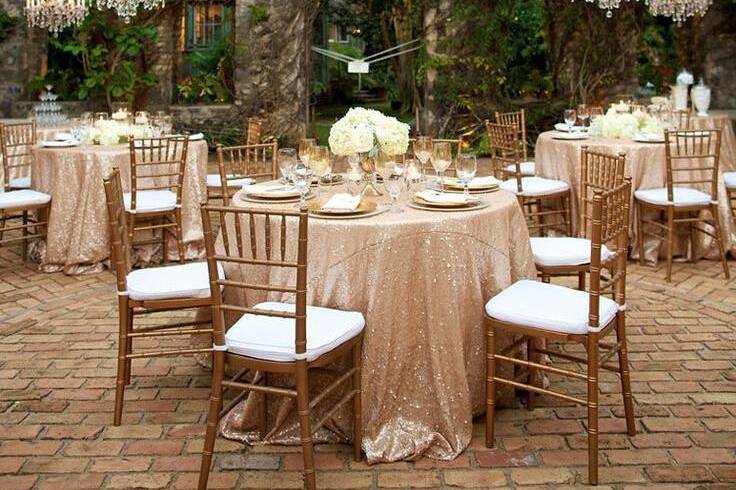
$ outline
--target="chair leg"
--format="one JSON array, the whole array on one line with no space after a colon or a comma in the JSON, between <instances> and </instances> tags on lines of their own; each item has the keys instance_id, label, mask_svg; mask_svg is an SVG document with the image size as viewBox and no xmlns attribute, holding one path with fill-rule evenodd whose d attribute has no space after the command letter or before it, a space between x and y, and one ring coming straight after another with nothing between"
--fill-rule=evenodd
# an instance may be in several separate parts
<instances>
[{"instance_id":1,"label":"chair leg","mask_svg":"<svg viewBox=\"0 0 736 490\"><path fill-rule=\"evenodd\" d=\"M207 421L206 432L202 455L198 486L198 490L206 490L209 475L212 462L215 442L217 434L217 428L219 420L219 414L222 407L222 382L224 374L224 352L216 350L213 354L213 378L209 412Z\"/></svg>"},{"instance_id":2,"label":"chair leg","mask_svg":"<svg viewBox=\"0 0 736 490\"><path fill-rule=\"evenodd\" d=\"M126 381L127 347L128 343L127 328L129 322L128 316L133 314L128 306L127 296L119 296L119 346L118 361L116 377L116 392L114 410L114 418L113 425L118 427L121 423L122 413Z\"/></svg>"},{"instance_id":3,"label":"chair leg","mask_svg":"<svg viewBox=\"0 0 736 490\"><path fill-rule=\"evenodd\" d=\"M617 340L620 344L620 348L618 352L619 370L623 399L628 435L632 436L636 435L636 431L633 407L632 393L631 389L629 368L625 329L625 312L619 312L617 316L616 332Z\"/></svg>"},{"instance_id":4,"label":"chair leg","mask_svg":"<svg viewBox=\"0 0 736 490\"><path fill-rule=\"evenodd\" d=\"M668 206L666 211L667 217L667 262L666 281L671 282L672 263L673 259L674 235L674 206Z\"/></svg>"},{"instance_id":5,"label":"chair leg","mask_svg":"<svg viewBox=\"0 0 736 490\"><path fill-rule=\"evenodd\" d=\"M644 222L643 219L643 207L640 202L641 201L636 200L637 226L637 235L639 243L638 245L639 251L639 263L642 267L645 263L645 256L644 258L645 244Z\"/></svg>"},{"instance_id":6,"label":"chair leg","mask_svg":"<svg viewBox=\"0 0 736 490\"><path fill-rule=\"evenodd\" d=\"M179 256L179 262L184 264L185 258L185 252L183 238L183 230L182 223L181 208L176 208L175 213L175 225L177 244Z\"/></svg>"},{"instance_id":7,"label":"chair leg","mask_svg":"<svg viewBox=\"0 0 736 490\"><path fill-rule=\"evenodd\" d=\"M353 348L353 366L356 370L353 376L353 387L356 392L353 401L353 422L354 444L354 460L359 463L362 458L362 388L361 384L362 362L362 341L357 343Z\"/></svg>"},{"instance_id":8,"label":"chair leg","mask_svg":"<svg viewBox=\"0 0 736 490\"><path fill-rule=\"evenodd\" d=\"M592 485L598 485L598 360L599 358L598 333L589 333L587 341L587 373L588 381L587 398L588 420L588 463L589 483Z\"/></svg>"},{"instance_id":9,"label":"chair leg","mask_svg":"<svg viewBox=\"0 0 736 490\"><path fill-rule=\"evenodd\" d=\"M578 290L583 291L585 291L586 285L586 277L585 272L579 272L578 275Z\"/></svg>"},{"instance_id":10,"label":"chair leg","mask_svg":"<svg viewBox=\"0 0 736 490\"><path fill-rule=\"evenodd\" d=\"M5 230L6 220L5 212L2 210L0 210L0 247L2 247L3 239Z\"/></svg>"},{"instance_id":11,"label":"chair leg","mask_svg":"<svg viewBox=\"0 0 736 490\"><path fill-rule=\"evenodd\" d=\"M716 238L715 239L718 245L720 257L726 280L730 279L729 267L726 258L726 253L722 237L722 231L720 222L720 218L718 212L718 208L716 204L711 204L711 212L713 220L713 224Z\"/></svg>"},{"instance_id":12,"label":"chair leg","mask_svg":"<svg viewBox=\"0 0 736 490\"><path fill-rule=\"evenodd\" d=\"M565 214L567 221L567 236L573 236L572 220L571 199L572 191L570 190L568 194L565 196L564 200L566 203L566 210Z\"/></svg>"},{"instance_id":13,"label":"chair leg","mask_svg":"<svg viewBox=\"0 0 736 490\"><path fill-rule=\"evenodd\" d=\"M491 320L486 319L487 343L486 386L486 396L487 400L486 413L486 424L485 443L486 447L490 448L494 447L494 426L495 404L495 383L494 379L495 375L495 328Z\"/></svg>"},{"instance_id":14,"label":"chair leg","mask_svg":"<svg viewBox=\"0 0 736 490\"><path fill-rule=\"evenodd\" d=\"M296 369L297 404L302 446L304 468L303 472L305 487L309 490L316 490L316 485L314 457L310 418L308 385L308 376L306 362L305 360L296 360Z\"/></svg>"},{"instance_id":15,"label":"chair leg","mask_svg":"<svg viewBox=\"0 0 736 490\"><path fill-rule=\"evenodd\" d=\"M22 226L23 224L22 233L23 239L22 258L24 262L27 260L28 254L28 238L27 240L28 232L28 211L24 210L22 214Z\"/></svg>"},{"instance_id":16,"label":"chair leg","mask_svg":"<svg viewBox=\"0 0 736 490\"><path fill-rule=\"evenodd\" d=\"M534 343L535 339L530 336L527 339L527 357L528 361L532 362L536 362L536 356ZM527 390L527 410L534 410L535 400L535 394L532 390ZM528 384L532 386L536 386L536 368L530 366L529 371L529 377Z\"/></svg>"},{"instance_id":17,"label":"chair leg","mask_svg":"<svg viewBox=\"0 0 736 490\"><path fill-rule=\"evenodd\" d=\"M132 359L126 357L125 372L125 382L126 386L131 384ZM127 330L128 334L132 333L133 329L133 319L134 315L131 311L127 316ZM132 354L132 337L127 336L126 350L127 354Z\"/></svg>"},{"instance_id":18,"label":"chair leg","mask_svg":"<svg viewBox=\"0 0 736 490\"><path fill-rule=\"evenodd\" d=\"M268 396L266 392L259 393L256 393L258 405L259 429L259 435L262 441L266 438L268 430L267 418L268 410ZM268 373L263 372L263 385L268 387Z\"/></svg>"},{"instance_id":19,"label":"chair leg","mask_svg":"<svg viewBox=\"0 0 736 490\"><path fill-rule=\"evenodd\" d=\"M169 259L168 246L168 237L167 235L168 231L168 227L161 227L162 239L162 263L167 263ZM165 216L161 220L161 225L165 225L167 221Z\"/></svg>"}]
</instances>

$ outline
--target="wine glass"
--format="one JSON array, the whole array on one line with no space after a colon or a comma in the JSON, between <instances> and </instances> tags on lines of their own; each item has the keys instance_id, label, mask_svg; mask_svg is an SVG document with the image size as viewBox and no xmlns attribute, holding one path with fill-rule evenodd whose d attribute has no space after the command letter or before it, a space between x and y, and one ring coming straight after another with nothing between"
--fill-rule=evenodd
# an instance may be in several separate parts
<instances>
[{"instance_id":1,"label":"wine glass","mask_svg":"<svg viewBox=\"0 0 736 490\"><path fill-rule=\"evenodd\" d=\"M316 144L315 138L304 138L300 140L298 149L299 159L309 165L311 157L312 150Z\"/></svg>"},{"instance_id":2,"label":"wine glass","mask_svg":"<svg viewBox=\"0 0 736 490\"><path fill-rule=\"evenodd\" d=\"M475 155L470 153L463 153L458 155L456 163L456 171L459 182L463 185L465 198L469 197L469 185L473 178L474 178L477 171L477 159Z\"/></svg>"},{"instance_id":3,"label":"wine glass","mask_svg":"<svg viewBox=\"0 0 736 490\"><path fill-rule=\"evenodd\" d=\"M411 191L414 185L422 181L421 164L418 159L407 156L404 161L405 180L406 182L407 190Z\"/></svg>"},{"instance_id":4,"label":"wine glass","mask_svg":"<svg viewBox=\"0 0 736 490\"><path fill-rule=\"evenodd\" d=\"M321 194L322 179L330 174L331 168L330 153L328 147L324 146L313 146L311 153L310 166L314 175L317 177L318 194Z\"/></svg>"},{"instance_id":5,"label":"wine glass","mask_svg":"<svg viewBox=\"0 0 736 490\"><path fill-rule=\"evenodd\" d=\"M575 110L576 109L566 109L564 112L564 120L567 125L569 130L572 131L574 126L577 119L577 114Z\"/></svg>"},{"instance_id":6,"label":"wine glass","mask_svg":"<svg viewBox=\"0 0 736 490\"><path fill-rule=\"evenodd\" d=\"M414 144L414 154L420 165L420 170L421 178L423 181L425 177L426 167L427 163L430 161L432 154L432 138L425 136L418 136Z\"/></svg>"},{"instance_id":7,"label":"wine glass","mask_svg":"<svg viewBox=\"0 0 736 490\"><path fill-rule=\"evenodd\" d=\"M399 197L404 186L403 165L397 162L390 161L383 167L382 176L383 184L391 200L390 212L395 213L399 213L403 211L397 205L398 197Z\"/></svg>"},{"instance_id":8,"label":"wine glass","mask_svg":"<svg viewBox=\"0 0 736 490\"><path fill-rule=\"evenodd\" d=\"M432 147L431 163L437 174L439 181L440 192L444 189L444 173L450 166L452 162L452 155L450 142L440 142L434 141Z\"/></svg>"},{"instance_id":9,"label":"wine glass","mask_svg":"<svg viewBox=\"0 0 736 490\"><path fill-rule=\"evenodd\" d=\"M296 150L292 148L280 148L278 150L277 157L278 165L281 176L281 182L285 184L289 183L297 161L297 157Z\"/></svg>"},{"instance_id":10,"label":"wine glass","mask_svg":"<svg viewBox=\"0 0 736 490\"><path fill-rule=\"evenodd\" d=\"M311 185L313 174L309 165L302 161L298 161L292 173L292 179L293 183L300 195L299 209L305 207L306 203L306 196L308 193Z\"/></svg>"},{"instance_id":11,"label":"wine glass","mask_svg":"<svg viewBox=\"0 0 736 490\"><path fill-rule=\"evenodd\" d=\"M590 116L590 111L589 107L585 104L579 104L577 110L577 114L581 121L581 125L584 127L587 126L587 122Z\"/></svg>"},{"instance_id":12,"label":"wine glass","mask_svg":"<svg viewBox=\"0 0 736 490\"><path fill-rule=\"evenodd\" d=\"M107 121L109 118L109 114L106 112L95 112L94 115L94 121L95 123L103 121Z\"/></svg>"},{"instance_id":13,"label":"wine glass","mask_svg":"<svg viewBox=\"0 0 736 490\"><path fill-rule=\"evenodd\" d=\"M161 131L163 135L167 135L172 133L173 127L173 116L169 114L165 114L161 119Z\"/></svg>"}]
</instances>

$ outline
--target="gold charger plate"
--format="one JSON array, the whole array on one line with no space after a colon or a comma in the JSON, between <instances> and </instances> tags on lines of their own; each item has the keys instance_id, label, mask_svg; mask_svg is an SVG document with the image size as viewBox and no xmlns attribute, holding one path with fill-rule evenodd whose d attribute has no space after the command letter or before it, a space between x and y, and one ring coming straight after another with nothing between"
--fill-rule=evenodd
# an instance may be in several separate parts
<instances>
[{"instance_id":1,"label":"gold charger plate","mask_svg":"<svg viewBox=\"0 0 736 490\"><path fill-rule=\"evenodd\" d=\"M480 188L470 188L469 191L470 194L485 194L498 191L500 187L497 184L492 186ZM461 186L457 186L445 184L443 191L450 193L464 193L464 188Z\"/></svg>"},{"instance_id":2,"label":"gold charger plate","mask_svg":"<svg viewBox=\"0 0 736 490\"><path fill-rule=\"evenodd\" d=\"M310 211L310 218L315 219L336 220L340 220L361 219L379 215L385 212L390 208L387 207L376 207L374 210L360 214L326 214L314 213Z\"/></svg>"},{"instance_id":3,"label":"gold charger plate","mask_svg":"<svg viewBox=\"0 0 736 490\"><path fill-rule=\"evenodd\" d=\"M483 209L489 206L488 202L481 200L470 205L465 205L461 207L440 207L428 206L415 202L410 201L407 203L408 207L415 209L434 212L455 212L474 211L478 210Z\"/></svg>"},{"instance_id":4,"label":"gold charger plate","mask_svg":"<svg viewBox=\"0 0 736 490\"><path fill-rule=\"evenodd\" d=\"M242 201L255 203L266 204L280 204L295 203L300 201L299 196L295 197L279 198L261 198L248 195L244 193L240 193L240 198ZM305 196L305 200L311 200L315 198L316 194L310 192Z\"/></svg>"},{"instance_id":5,"label":"gold charger plate","mask_svg":"<svg viewBox=\"0 0 736 490\"><path fill-rule=\"evenodd\" d=\"M353 216L365 214L376 210L377 205L374 201L363 199L355 210L344 210L326 211L321 209L329 200L329 198L321 198L311 203L308 207L310 214L322 216Z\"/></svg>"},{"instance_id":6,"label":"gold charger plate","mask_svg":"<svg viewBox=\"0 0 736 490\"><path fill-rule=\"evenodd\" d=\"M243 194L251 198L257 198L267 200L275 200L295 198L299 198L299 193L297 189L293 187L290 191L285 189L283 191L271 192L265 191L261 192L257 189L244 189ZM287 185L283 185L284 188L288 187Z\"/></svg>"},{"instance_id":7,"label":"gold charger plate","mask_svg":"<svg viewBox=\"0 0 736 490\"><path fill-rule=\"evenodd\" d=\"M437 202L433 202L427 201L415 195L413 198L413 202L420 205L427 207L436 208L457 208L466 207L473 204L472 203L462 202L453 203L449 202L441 203Z\"/></svg>"}]
</instances>

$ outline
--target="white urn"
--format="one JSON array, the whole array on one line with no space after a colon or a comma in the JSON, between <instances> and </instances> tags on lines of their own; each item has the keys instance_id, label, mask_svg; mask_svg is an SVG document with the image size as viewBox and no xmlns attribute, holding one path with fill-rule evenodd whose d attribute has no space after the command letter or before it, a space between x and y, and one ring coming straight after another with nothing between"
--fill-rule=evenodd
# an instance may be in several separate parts
<instances>
[{"instance_id":1,"label":"white urn","mask_svg":"<svg viewBox=\"0 0 736 490\"><path fill-rule=\"evenodd\" d=\"M711 89L705 85L702 82L694 87L693 87L691 96L696 109L697 109L697 116L708 116L707 112L710 106L711 98Z\"/></svg>"}]
</instances>

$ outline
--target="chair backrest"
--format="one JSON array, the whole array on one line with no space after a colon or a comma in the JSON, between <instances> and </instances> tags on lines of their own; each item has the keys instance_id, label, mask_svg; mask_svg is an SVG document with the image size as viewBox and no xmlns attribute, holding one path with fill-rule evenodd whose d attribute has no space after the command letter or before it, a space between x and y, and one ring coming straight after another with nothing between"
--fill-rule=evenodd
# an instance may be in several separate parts
<instances>
[{"instance_id":1,"label":"chair backrest","mask_svg":"<svg viewBox=\"0 0 736 490\"><path fill-rule=\"evenodd\" d=\"M513 112L503 113L495 112L495 122L498 124L507 125L511 125L515 127L517 131L522 151L522 157L525 162L528 158L528 154L526 133L525 114L525 110L523 109Z\"/></svg>"},{"instance_id":2,"label":"chair backrest","mask_svg":"<svg viewBox=\"0 0 736 490\"><path fill-rule=\"evenodd\" d=\"M671 118L676 130L686 130L690 129L690 124L691 112L688 110L674 110L670 112Z\"/></svg>"},{"instance_id":3,"label":"chair backrest","mask_svg":"<svg viewBox=\"0 0 736 490\"><path fill-rule=\"evenodd\" d=\"M520 149L518 132L515 126L492 123L486 120L485 125L487 133L491 155L491 162L494 175L499 179L504 180L507 174L511 174L517 182L518 193L522 191L521 153ZM510 164L514 169L511 173L506 169Z\"/></svg>"},{"instance_id":4,"label":"chair backrest","mask_svg":"<svg viewBox=\"0 0 736 490\"><path fill-rule=\"evenodd\" d=\"M593 195L591 229L591 256L589 278L589 329L596 332L599 328L600 295L610 291L619 305L625 305L626 276L629 230L629 209L631 198L631 180L627 177L621 184L609 190L595 190ZM603 266L610 269L612 273L610 278L605 286L601 287L601 274ZM601 253L603 244L611 244L609 248L614 254L603 263Z\"/></svg>"},{"instance_id":5,"label":"chair backrest","mask_svg":"<svg viewBox=\"0 0 736 490\"><path fill-rule=\"evenodd\" d=\"M693 187L698 188L710 194L713 200L717 199L718 191L717 185L722 132L721 128L712 130L687 130L665 131L666 179L668 201L673 202L673 188L678 186Z\"/></svg>"},{"instance_id":6,"label":"chair backrest","mask_svg":"<svg viewBox=\"0 0 736 490\"><path fill-rule=\"evenodd\" d=\"M590 151L586 145L581 147L581 178L579 223L578 236L583 237L588 236L592 215L592 204L595 191L599 190L606 191L618 186L623 182L625 170L625 152L614 155Z\"/></svg>"},{"instance_id":7,"label":"chair backrest","mask_svg":"<svg viewBox=\"0 0 736 490\"><path fill-rule=\"evenodd\" d=\"M168 190L176 193L176 205L181 207L182 191L187 160L189 139L188 135L182 136L173 135L147 138L130 138L129 145L131 168L131 210L136 210L137 196L138 191L155 190Z\"/></svg>"},{"instance_id":8,"label":"chair backrest","mask_svg":"<svg viewBox=\"0 0 736 490\"><path fill-rule=\"evenodd\" d=\"M247 123L245 145L254 145L260 143L261 139L262 123L262 119L255 117L249 117Z\"/></svg>"},{"instance_id":9,"label":"chair backrest","mask_svg":"<svg viewBox=\"0 0 736 490\"><path fill-rule=\"evenodd\" d=\"M307 243L308 235L308 212L306 208L299 210L276 210L202 205L202 217L211 290L213 299L214 337L215 345L224 346L224 313L228 311L295 319L295 352L300 355L306 352ZM290 294L294 294L296 303L295 312L274 311L249 308L240 304L227 302L221 297L220 287L226 285L232 288ZM274 275L284 277L284 284L262 284L218 278L217 263L244 266L275 268L287 273ZM222 236L222 248L219 252L215 247L216 236L218 227ZM214 227L213 217L218 221ZM265 277L274 277L269 274Z\"/></svg>"},{"instance_id":10,"label":"chair backrest","mask_svg":"<svg viewBox=\"0 0 736 490\"><path fill-rule=\"evenodd\" d=\"M10 181L14 174L20 174L22 168L31 166L31 149L37 143L36 128L36 123L35 120L25 123L0 124L0 148L2 152L3 176L3 187L5 191L10 190Z\"/></svg>"},{"instance_id":11,"label":"chair backrest","mask_svg":"<svg viewBox=\"0 0 736 490\"><path fill-rule=\"evenodd\" d=\"M229 176L229 179L242 177L275 179L278 175L277 168L278 145L276 142L268 143L253 144L236 146L227 146L217 145L216 152L219 172L223 189L227 188L225 177ZM222 195L226 195L225 190Z\"/></svg>"},{"instance_id":12,"label":"chair backrest","mask_svg":"<svg viewBox=\"0 0 736 490\"><path fill-rule=\"evenodd\" d=\"M109 222L109 228L111 247L111 257L112 267L115 271L117 279L117 288L119 292L127 292L127 274L131 270L130 247L123 197L122 183L119 169L115 168L109 177L105 178L104 182Z\"/></svg>"}]
</instances>

